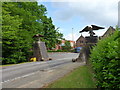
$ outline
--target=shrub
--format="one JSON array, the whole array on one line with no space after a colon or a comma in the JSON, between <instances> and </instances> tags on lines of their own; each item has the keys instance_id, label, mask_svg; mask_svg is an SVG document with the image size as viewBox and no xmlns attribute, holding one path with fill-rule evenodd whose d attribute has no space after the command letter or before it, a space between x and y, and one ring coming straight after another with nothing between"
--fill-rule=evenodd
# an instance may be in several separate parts
<instances>
[{"instance_id":1,"label":"shrub","mask_svg":"<svg viewBox=\"0 0 120 90\"><path fill-rule=\"evenodd\" d=\"M92 64L93 68L95 72L95 76L97 80L97 87L100 88L108 89L111 88L120 88L120 56L119 58L120 54L119 48L120 46L119 47L120 43L119 45L120 37L120 31L119 33L118 29L116 29L115 33L112 35L106 38L99 41L96 46L95 45L91 51L90 60Z\"/></svg>"}]
</instances>

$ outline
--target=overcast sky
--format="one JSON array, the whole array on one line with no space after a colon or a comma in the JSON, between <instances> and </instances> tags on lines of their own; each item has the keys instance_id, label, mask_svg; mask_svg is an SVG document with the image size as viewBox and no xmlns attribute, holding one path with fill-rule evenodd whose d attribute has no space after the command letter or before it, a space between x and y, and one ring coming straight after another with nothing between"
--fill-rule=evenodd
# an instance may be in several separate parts
<instances>
[{"instance_id":1,"label":"overcast sky","mask_svg":"<svg viewBox=\"0 0 120 90\"><path fill-rule=\"evenodd\" d=\"M90 25L93 24L105 27L105 29L104 30L94 31L97 33L95 34L99 36L103 35L103 34L109 26L111 26L115 27L118 23L118 1L120 0L49 0L49 2L46 0L46 2L40 2L39 0L39 4L44 4L46 6L48 14L47 15L48 17L52 17L53 23L56 27L60 27L60 33L61 31L64 35L64 39L65 38L68 40L72 40L72 29L73 27L74 40L76 40L81 34L78 32L81 31L86 25ZM83 36L88 36L88 35L87 31L86 33L82 33Z\"/></svg>"}]
</instances>

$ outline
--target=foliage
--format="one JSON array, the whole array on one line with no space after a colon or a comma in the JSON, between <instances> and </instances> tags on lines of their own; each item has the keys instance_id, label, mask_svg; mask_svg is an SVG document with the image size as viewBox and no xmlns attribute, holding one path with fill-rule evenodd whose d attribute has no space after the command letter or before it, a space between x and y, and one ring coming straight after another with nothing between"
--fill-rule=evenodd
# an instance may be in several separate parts
<instances>
[{"instance_id":1,"label":"foliage","mask_svg":"<svg viewBox=\"0 0 120 90\"><path fill-rule=\"evenodd\" d=\"M44 35L44 38L42 40L47 44L47 48L51 48L54 47L57 42L62 38L62 34L57 30L55 30L55 26L52 23L52 19L47 17L46 14L47 14L47 10L45 6L43 5L38 5L38 3L36 2L3 2L2 5L2 40L2 48L3 48L2 52L3 56L2 63L4 64L8 64L19 63L28 61L29 57L32 55L32 51L31 51L34 40L33 37L36 34L40 34ZM52 36L54 37L51 37Z\"/></svg>"},{"instance_id":2,"label":"foliage","mask_svg":"<svg viewBox=\"0 0 120 90\"><path fill-rule=\"evenodd\" d=\"M57 49L59 50L54 51L56 50L48 50L48 52L73 52L73 50L67 51L69 50L65 50Z\"/></svg>"},{"instance_id":3,"label":"foliage","mask_svg":"<svg viewBox=\"0 0 120 90\"><path fill-rule=\"evenodd\" d=\"M62 50L66 51L70 51L72 47L71 46L70 42L69 41L65 41L65 45L63 47L62 45Z\"/></svg>"},{"instance_id":4,"label":"foliage","mask_svg":"<svg viewBox=\"0 0 120 90\"><path fill-rule=\"evenodd\" d=\"M114 34L104 39L100 40L97 44L97 45L96 47L95 45L91 51L90 60L92 61L92 65L95 72L95 76L98 81L97 83L97 87L105 89L120 88L120 59L119 55L120 57L119 45L120 45L118 41L119 39L120 41L120 30L119 32L117 27L116 30Z\"/></svg>"},{"instance_id":5,"label":"foliage","mask_svg":"<svg viewBox=\"0 0 120 90\"><path fill-rule=\"evenodd\" d=\"M59 33L57 29L55 29L55 27L52 23L52 19L50 18L44 17L43 22L44 29L43 27L44 34L43 32L44 37L43 41L47 42L46 43L47 48L51 50L54 46L55 48L55 44L59 43L61 41L57 39L60 38L58 39L62 39L63 35L64 34Z\"/></svg>"},{"instance_id":6,"label":"foliage","mask_svg":"<svg viewBox=\"0 0 120 90\"><path fill-rule=\"evenodd\" d=\"M48 52L65 52L63 50L59 49L57 50L48 50Z\"/></svg>"}]
</instances>

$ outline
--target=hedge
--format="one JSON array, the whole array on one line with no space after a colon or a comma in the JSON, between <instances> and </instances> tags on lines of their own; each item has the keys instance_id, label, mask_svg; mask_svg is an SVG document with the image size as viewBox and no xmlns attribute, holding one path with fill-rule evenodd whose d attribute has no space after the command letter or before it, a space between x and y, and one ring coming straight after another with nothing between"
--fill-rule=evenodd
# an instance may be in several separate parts
<instances>
[{"instance_id":1,"label":"hedge","mask_svg":"<svg viewBox=\"0 0 120 90\"><path fill-rule=\"evenodd\" d=\"M110 36L104 39L102 39L98 42L96 46L95 45L91 51L90 58L90 59L93 69L95 73L95 77L97 80L97 84L96 84L98 88L107 89L113 89L120 88L120 42L119 44L120 40L120 32L118 28L116 28L116 30L113 35Z\"/></svg>"}]
</instances>

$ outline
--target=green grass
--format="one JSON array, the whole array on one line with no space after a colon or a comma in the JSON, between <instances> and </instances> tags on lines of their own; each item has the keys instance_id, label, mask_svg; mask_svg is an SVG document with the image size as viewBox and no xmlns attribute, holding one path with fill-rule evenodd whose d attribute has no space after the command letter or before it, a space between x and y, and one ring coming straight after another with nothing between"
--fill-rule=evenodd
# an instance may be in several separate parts
<instances>
[{"instance_id":1,"label":"green grass","mask_svg":"<svg viewBox=\"0 0 120 90\"><path fill-rule=\"evenodd\" d=\"M95 81L93 79L93 75L88 68L90 67L87 66L82 66L76 69L72 72L60 79L56 81L49 85L48 84L48 88L96 88L95 85Z\"/></svg>"}]
</instances>

